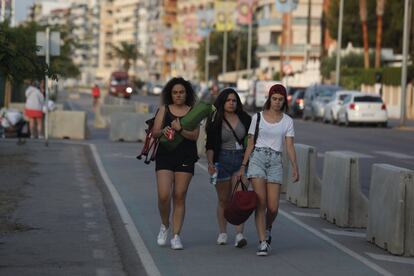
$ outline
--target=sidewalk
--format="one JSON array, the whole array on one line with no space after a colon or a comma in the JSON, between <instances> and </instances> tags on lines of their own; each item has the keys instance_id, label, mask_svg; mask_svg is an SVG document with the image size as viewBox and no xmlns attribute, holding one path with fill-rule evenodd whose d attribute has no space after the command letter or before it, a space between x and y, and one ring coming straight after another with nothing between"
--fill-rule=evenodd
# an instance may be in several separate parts
<instances>
[{"instance_id":1,"label":"sidewalk","mask_svg":"<svg viewBox=\"0 0 414 276\"><path fill-rule=\"evenodd\" d=\"M85 146L59 144L51 143L48 148L40 141L29 140L26 144L18 146L15 140L7 140L1 139L0 145L0 275L6 276L41 275L125 275L124 269L105 207L108 203L104 200L99 187L100 178L92 162L89 148ZM137 271L141 276L143 271Z\"/></svg>"}]
</instances>

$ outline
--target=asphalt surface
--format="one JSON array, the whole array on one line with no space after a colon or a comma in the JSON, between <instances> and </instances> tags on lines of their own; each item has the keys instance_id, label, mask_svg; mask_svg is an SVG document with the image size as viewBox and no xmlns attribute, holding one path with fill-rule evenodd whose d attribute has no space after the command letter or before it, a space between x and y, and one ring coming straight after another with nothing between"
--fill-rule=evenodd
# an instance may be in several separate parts
<instances>
[{"instance_id":1,"label":"asphalt surface","mask_svg":"<svg viewBox=\"0 0 414 276\"><path fill-rule=\"evenodd\" d=\"M365 229L347 229L339 228L319 218L319 209L299 209L282 199L279 215L273 230L272 254L265 258L260 258L255 255L257 240L253 218L246 223L245 232L249 244L244 250L233 247L234 227L228 227L230 244L221 247L215 244L218 232L215 213L217 199L214 189L209 185L205 158L200 159L188 193L186 218L182 234L185 250L175 252L168 247L160 247L155 243L160 224L156 200L156 192L154 164L147 165L135 159L142 145L137 143L108 142L108 130L96 130L92 128L93 116L90 97L82 94L71 99L63 97L72 109L88 111L88 124L90 132L90 139L82 143L93 144L90 159L95 163L96 187L101 199L111 201L106 204L106 216L112 228L105 224L101 228L113 229L107 251L116 253L111 261L104 262L108 270L115 264L116 273L123 269L133 275L144 275L144 270L150 275L226 275L230 274L249 275L411 275L414 270L414 258L395 257L365 241ZM312 145L321 153L331 150L347 150L374 156L374 158L361 158L361 160L384 160L390 163L396 158L376 152L390 151L414 156L413 144L413 132L404 132L391 129L342 128L315 123L295 121L297 142ZM73 147L76 141L63 142L51 141L51 147ZM412 160L408 158L401 158L395 161L401 163L412 167ZM97 275L95 266L91 273L77 275ZM70 162L75 162L79 159L75 154ZM60 202L54 202L55 208L60 208ZM57 275L76 275L66 274L61 270ZM11 263L20 261L18 255ZM59 179L71 178L63 174ZM52 196L56 192L50 191L47 195ZM323 162L323 154L318 161ZM66 173L72 175L69 169ZM31 217L36 222L36 216ZM54 241L59 244L59 239Z\"/></svg>"}]
</instances>

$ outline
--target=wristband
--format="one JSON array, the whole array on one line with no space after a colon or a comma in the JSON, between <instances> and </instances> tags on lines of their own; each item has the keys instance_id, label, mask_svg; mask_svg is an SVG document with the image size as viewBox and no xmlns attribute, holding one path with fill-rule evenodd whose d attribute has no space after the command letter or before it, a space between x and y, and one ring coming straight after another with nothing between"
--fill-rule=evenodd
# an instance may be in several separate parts
<instances>
[{"instance_id":1,"label":"wristband","mask_svg":"<svg viewBox=\"0 0 414 276\"><path fill-rule=\"evenodd\" d=\"M248 164L243 164L242 162L241 167L246 167L247 165Z\"/></svg>"}]
</instances>

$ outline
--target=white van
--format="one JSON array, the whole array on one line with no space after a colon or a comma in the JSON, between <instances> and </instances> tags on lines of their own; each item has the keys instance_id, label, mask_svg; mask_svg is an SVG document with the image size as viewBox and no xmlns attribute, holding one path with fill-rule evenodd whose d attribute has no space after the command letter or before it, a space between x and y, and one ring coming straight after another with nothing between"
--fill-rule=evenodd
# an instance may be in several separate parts
<instances>
[{"instance_id":1,"label":"white van","mask_svg":"<svg viewBox=\"0 0 414 276\"><path fill-rule=\"evenodd\" d=\"M253 93L254 97L254 107L257 108L262 108L267 99L270 87L276 84L281 84L281 82L279 81L256 81L254 87Z\"/></svg>"}]
</instances>

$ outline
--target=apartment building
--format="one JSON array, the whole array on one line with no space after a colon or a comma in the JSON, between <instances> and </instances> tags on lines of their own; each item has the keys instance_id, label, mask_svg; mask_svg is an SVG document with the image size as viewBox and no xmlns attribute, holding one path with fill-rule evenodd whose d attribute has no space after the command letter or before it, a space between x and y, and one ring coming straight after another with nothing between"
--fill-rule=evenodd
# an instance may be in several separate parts
<instances>
[{"instance_id":1,"label":"apartment building","mask_svg":"<svg viewBox=\"0 0 414 276\"><path fill-rule=\"evenodd\" d=\"M15 25L15 0L0 0L0 22L4 22L5 20L9 20L9 21L12 27L13 26Z\"/></svg>"},{"instance_id":2,"label":"apartment building","mask_svg":"<svg viewBox=\"0 0 414 276\"><path fill-rule=\"evenodd\" d=\"M122 70L123 61L115 56L113 48L119 46L123 41L134 45L138 48L139 41L140 15L140 10L142 13L142 3L145 0L102 0L100 8L100 26L99 49L98 76L103 80L107 80L111 72L115 70ZM137 60L136 64L132 64L129 74L135 75Z\"/></svg>"},{"instance_id":3,"label":"apartment building","mask_svg":"<svg viewBox=\"0 0 414 276\"><path fill-rule=\"evenodd\" d=\"M256 52L256 56L259 61L259 68L267 72L269 76L281 70L283 65L287 65L292 72L303 71L306 62L309 60L319 59L321 55L322 33L322 22L323 0L300 0L296 9L290 14L282 14L276 8L273 0L259 0L256 12L257 28L258 46Z\"/></svg>"}]
</instances>

